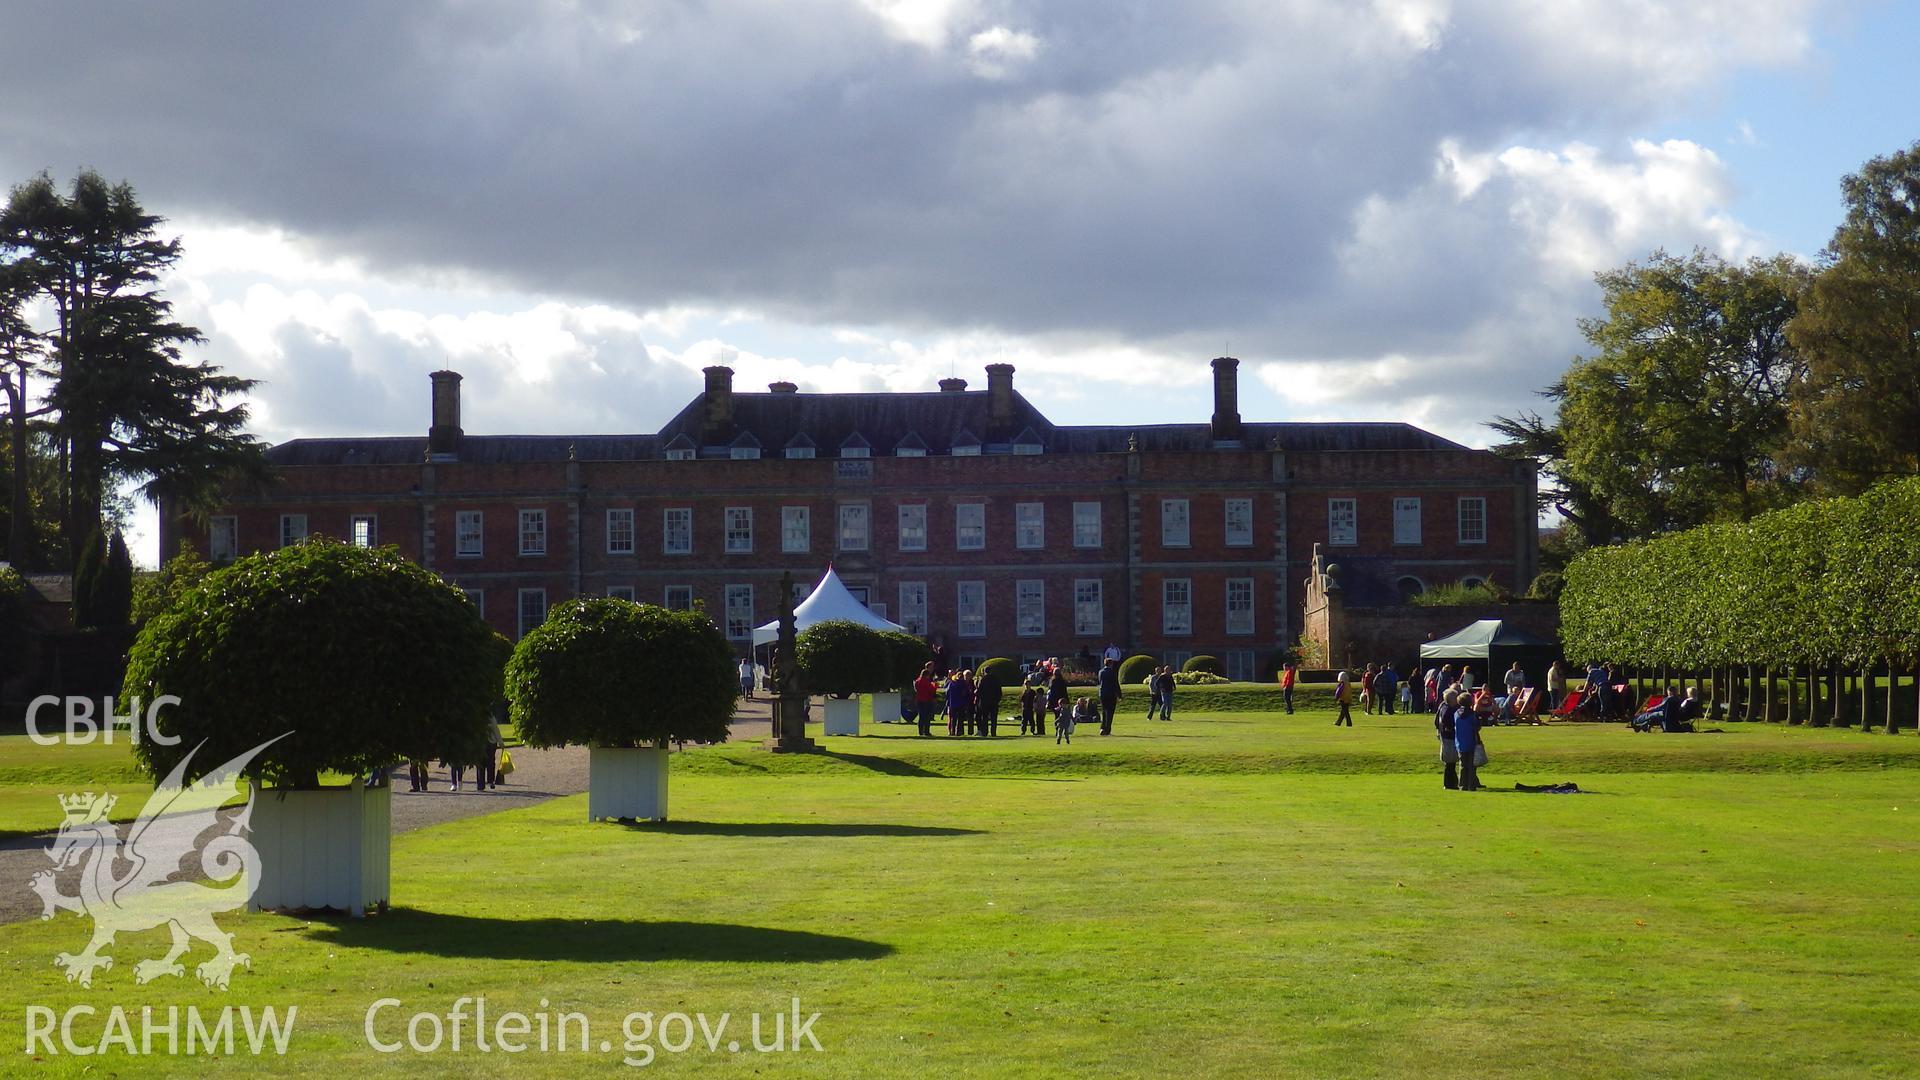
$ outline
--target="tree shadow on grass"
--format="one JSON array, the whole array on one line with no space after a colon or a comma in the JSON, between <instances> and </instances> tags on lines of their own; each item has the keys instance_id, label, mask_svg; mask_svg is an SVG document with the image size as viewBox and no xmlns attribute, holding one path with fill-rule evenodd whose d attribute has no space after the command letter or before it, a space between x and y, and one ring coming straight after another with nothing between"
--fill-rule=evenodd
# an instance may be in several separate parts
<instances>
[{"instance_id":1,"label":"tree shadow on grass","mask_svg":"<svg viewBox=\"0 0 1920 1080\"><path fill-rule=\"evenodd\" d=\"M667 821L663 822L633 822L628 827L636 830L671 834L752 837L760 836L775 837L941 836L982 835L984 830L964 828L867 823L759 822L725 822Z\"/></svg>"},{"instance_id":2,"label":"tree shadow on grass","mask_svg":"<svg viewBox=\"0 0 1920 1080\"><path fill-rule=\"evenodd\" d=\"M823 756L841 761L887 775L926 778L946 778L945 775L899 759L878 755L852 754L840 752L824 751Z\"/></svg>"},{"instance_id":3,"label":"tree shadow on grass","mask_svg":"<svg viewBox=\"0 0 1920 1080\"><path fill-rule=\"evenodd\" d=\"M326 944L396 953L497 960L621 962L668 961L807 963L881 958L895 951L888 944L856 938L736 924L612 919L538 919L492 918L407 909L394 909L370 918L314 923L304 929L309 939Z\"/></svg>"}]
</instances>

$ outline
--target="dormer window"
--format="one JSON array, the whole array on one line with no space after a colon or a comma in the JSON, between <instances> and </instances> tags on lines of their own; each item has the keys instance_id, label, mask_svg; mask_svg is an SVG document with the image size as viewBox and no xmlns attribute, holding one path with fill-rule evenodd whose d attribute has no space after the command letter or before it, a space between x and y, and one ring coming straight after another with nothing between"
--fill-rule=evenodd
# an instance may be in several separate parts
<instances>
[{"instance_id":1,"label":"dormer window","mask_svg":"<svg viewBox=\"0 0 1920 1080\"><path fill-rule=\"evenodd\" d=\"M979 456L981 453L981 446L977 443L968 445L957 445L952 448L951 452L952 456Z\"/></svg>"},{"instance_id":2,"label":"dormer window","mask_svg":"<svg viewBox=\"0 0 1920 1080\"><path fill-rule=\"evenodd\" d=\"M816 455L815 446L790 446L785 451L786 458L794 460L803 459L813 459Z\"/></svg>"},{"instance_id":3,"label":"dormer window","mask_svg":"<svg viewBox=\"0 0 1920 1080\"><path fill-rule=\"evenodd\" d=\"M980 440L969 431L964 429L954 437L950 450L951 456L979 456L982 450Z\"/></svg>"},{"instance_id":4,"label":"dormer window","mask_svg":"<svg viewBox=\"0 0 1920 1080\"><path fill-rule=\"evenodd\" d=\"M665 454L666 459L672 461L695 460L696 452L692 449L668 449Z\"/></svg>"},{"instance_id":5,"label":"dormer window","mask_svg":"<svg viewBox=\"0 0 1920 1080\"><path fill-rule=\"evenodd\" d=\"M1011 447L1011 452L1016 455L1037 455L1043 453L1044 448L1040 438L1032 427L1026 427L1014 440Z\"/></svg>"},{"instance_id":6,"label":"dormer window","mask_svg":"<svg viewBox=\"0 0 1920 1080\"><path fill-rule=\"evenodd\" d=\"M694 460L698 453L698 447L686 434L682 433L669 442L664 449L664 457L670 461L677 461Z\"/></svg>"},{"instance_id":7,"label":"dormer window","mask_svg":"<svg viewBox=\"0 0 1920 1080\"><path fill-rule=\"evenodd\" d=\"M728 446L728 457L733 460L757 460L761 455L761 445L758 439L749 432L743 432Z\"/></svg>"},{"instance_id":8,"label":"dormer window","mask_svg":"<svg viewBox=\"0 0 1920 1080\"><path fill-rule=\"evenodd\" d=\"M842 458L871 458L871 443L857 431L847 437L840 446L838 455Z\"/></svg>"},{"instance_id":9,"label":"dormer window","mask_svg":"<svg viewBox=\"0 0 1920 1080\"><path fill-rule=\"evenodd\" d=\"M897 443L894 452L896 457L906 458L911 457L925 457L927 453L927 447L925 441L916 433L910 432Z\"/></svg>"}]
</instances>

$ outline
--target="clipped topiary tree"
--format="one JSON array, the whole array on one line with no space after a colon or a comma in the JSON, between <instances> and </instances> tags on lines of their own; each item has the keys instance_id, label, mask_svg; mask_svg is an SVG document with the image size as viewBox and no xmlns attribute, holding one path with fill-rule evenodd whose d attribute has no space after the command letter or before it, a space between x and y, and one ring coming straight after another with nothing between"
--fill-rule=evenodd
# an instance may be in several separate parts
<instances>
[{"instance_id":1,"label":"clipped topiary tree","mask_svg":"<svg viewBox=\"0 0 1920 1080\"><path fill-rule=\"evenodd\" d=\"M1021 677L1018 663L1010 658L996 657L984 661L976 673L976 682L983 684L990 682L1002 688L1012 687L1019 684Z\"/></svg>"},{"instance_id":2,"label":"clipped topiary tree","mask_svg":"<svg viewBox=\"0 0 1920 1080\"><path fill-rule=\"evenodd\" d=\"M829 697L824 708L824 734L859 734L857 694L885 692L892 677L892 645L876 630L849 620L828 620L813 625L798 635L795 646L796 669L807 692Z\"/></svg>"},{"instance_id":3,"label":"clipped topiary tree","mask_svg":"<svg viewBox=\"0 0 1920 1080\"><path fill-rule=\"evenodd\" d=\"M1120 666L1119 677L1122 684L1133 685L1144 681L1154 668L1159 664L1155 657L1143 654L1138 654L1125 659Z\"/></svg>"},{"instance_id":4,"label":"clipped topiary tree","mask_svg":"<svg viewBox=\"0 0 1920 1080\"><path fill-rule=\"evenodd\" d=\"M130 651L120 704L123 714L168 695L180 703L158 710L154 727L174 745L142 737L134 747L140 764L158 778L181 766L181 780L192 781L243 757L256 790L250 817L261 864L252 903L257 907L340 908L357 915L388 900L390 789L382 782L363 784L356 778L383 772L398 760L455 755L485 739L489 705L499 696L504 649L460 591L390 548L367 550L321 539L248 557L214 573L146 623ZM311 872L320 857L328 858L326 874Z\"/></svg>"},{"instance_id":5,"label":"clipped topiary tree","mask_svg":"<svg viewBox=\"0 0 1920 1080\"><path fill-rule=\"evenodd\" d=\"M513 720L522 740L534 747L590 746L589 819L664 820L667 815L667 745L672 742L717 743L726 741L739 692L736 661L724 634L701 614L604 598L571 600L554 607L542 624L524 636L507 664L505 683Z\"/></svg>"},{"instance_id":6,"label":"clipped topiary tree","mask_svg":"<svg viewBox=\"0 0 1920 1080\"><path fill-rule=\"evenodd\" d=\"M183 541L177 554L156 571L138 575L135 580L130 617L134 623L141 624L173 606L183 596L199 584L213 569L212 564L205 560L191 544Z\"/></svg>"},{"instance_id":7,"label":"clipped topiary tree","mask_svg":"<svg viewBox=\"0 0 1920 1080\"><path fill-rule=\"evenodd\" d=\"M1205 654L1198 654L1187 660L1183 665L1181 669L1183 673L1203 673L1223 677L1226 675L1224 665L1220 659L1214 656Z\"/></svg>"},{"instance_id":8,"label":"clipped topiary tree","mask_svg":"<svg viewBox=\"0 0 1920 1080\"><path fill-rule=\"evenodd\" d=\"M907 719L902 713L901 694L910 690L919 673L932 656L931 648L920 638L904 631L881 631L880 636L888 647L891 660L887 690L874 693L872 701L873 714L876 722L890 722Z\"/></svg>"}]
</instances>

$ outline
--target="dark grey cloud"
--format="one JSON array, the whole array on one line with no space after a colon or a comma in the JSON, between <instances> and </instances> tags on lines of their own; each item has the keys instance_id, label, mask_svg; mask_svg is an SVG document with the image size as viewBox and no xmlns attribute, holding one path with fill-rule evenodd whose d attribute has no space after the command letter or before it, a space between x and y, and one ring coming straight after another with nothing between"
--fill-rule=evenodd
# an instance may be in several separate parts
<instances>
[{"instance_id":1,"label":"dark grey cloud","mask_svg":"<svg viewBox=\"0 0 1920 1080\"><path fill-rule=\"evenodd\" d=\"M1633 128L1677 87L1750 59L1752 33L1635 53L1633 34L1700 30L1697 4L1624 20L1600 4L1463 3L1423 29L1423 4L956 2L943 44L914 43L862 4L791 0L713 5L472 0L395 4L9 4L0 38L0 164L15 174L88 165L132 180L163 213L280 225L389 273L458 271L507 288L650 308L679 303L745 306L797 321L1111 335L1131 340L1236 339L1264 352L1326 356L1459 342L1509 280L1532 265L1488 246L1517 237L1497 207L1400 219L1411 273L1386 304L1370 304L1347 274L1358 217L1373 200L1447 210L1435 189L1435 154L1443 137L1485 148L1522 136L1550 145L1572 134L1599 139ZM1035 37L1037 54L982 78L967 39L995 26ZM1804 4L1788 2L1717 15L1765 27L1801 17Z\"/></svg>"}]
</instances>

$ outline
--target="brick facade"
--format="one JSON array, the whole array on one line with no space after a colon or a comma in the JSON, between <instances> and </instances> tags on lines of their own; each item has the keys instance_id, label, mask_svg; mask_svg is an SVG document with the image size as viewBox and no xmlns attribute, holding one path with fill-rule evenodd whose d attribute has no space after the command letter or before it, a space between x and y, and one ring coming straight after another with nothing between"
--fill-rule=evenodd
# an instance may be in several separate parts
<instances>
[{"instance_id":1,"label":"brick facade","mask_svg":"<svg viewBox=\"0 0 1920 1080\"><path fill-rule=\"evenodd\" d=\"M956 656L1068 654L1114 641L1126 649L1165 654L1213 653L1248 668L1301 634L1303 582L1317 541L1343 563L1355 600L1393 603L1402 576L1430 584L1477 575L1524 587L1536 562L1534 479L1530 469L1399 425L1238 425L1183 425L1140 430L1053 427L1011 392L1011 368L993 372L993 394L846 395L736 394L724 369L709 370L709 389L656 436L562 438L461 436L456 376L436 375L435 451L422 439L300 440L272 451L281 479L267 494L235 499L224 509L239 554L279 545L283 515L305 514L307 533L352 538L355 515L372 517L375 543L390 544L479 597L487 622L511 638L518 634L521 590L545 590L545 603L628 588L640 602L664 603L676 588L725 625L730 586L738 602L751 586L751 625L775 618L782 573L810 586L830 561L846 584L897 622L924 585L926 630ZM811 460L782 456L796 438L765 416L781 408L813 410L794 422L820 450ZM164 516L163 551L187 540L212 557L210 529ZM1395 542L1395 499L1420 499L1418 542ZM1352 500L1352 544L1334 544L1328 500ZM843 459L837 423L853 426L874 456ZM1462 542L1459 500L1485 500L1469 522L1478 542ZM461 516L479 513L478 545L461 552ZM942 452L975 433L989 440L977 456ZM928 456L889 456L895 442L926 442ZM738 460L727 448L751 437L763 456ZM701 447L692 460L667 460L668 442ZM794 508L805 508L805 538L782 527ZM1019 452L994 438L1040 440L1039 453ZM1076 626L1076 614L1087 616L1097 581L1098 625ZM962 591L985 608L961 613Z\"/></svg>"}]
</instances>

